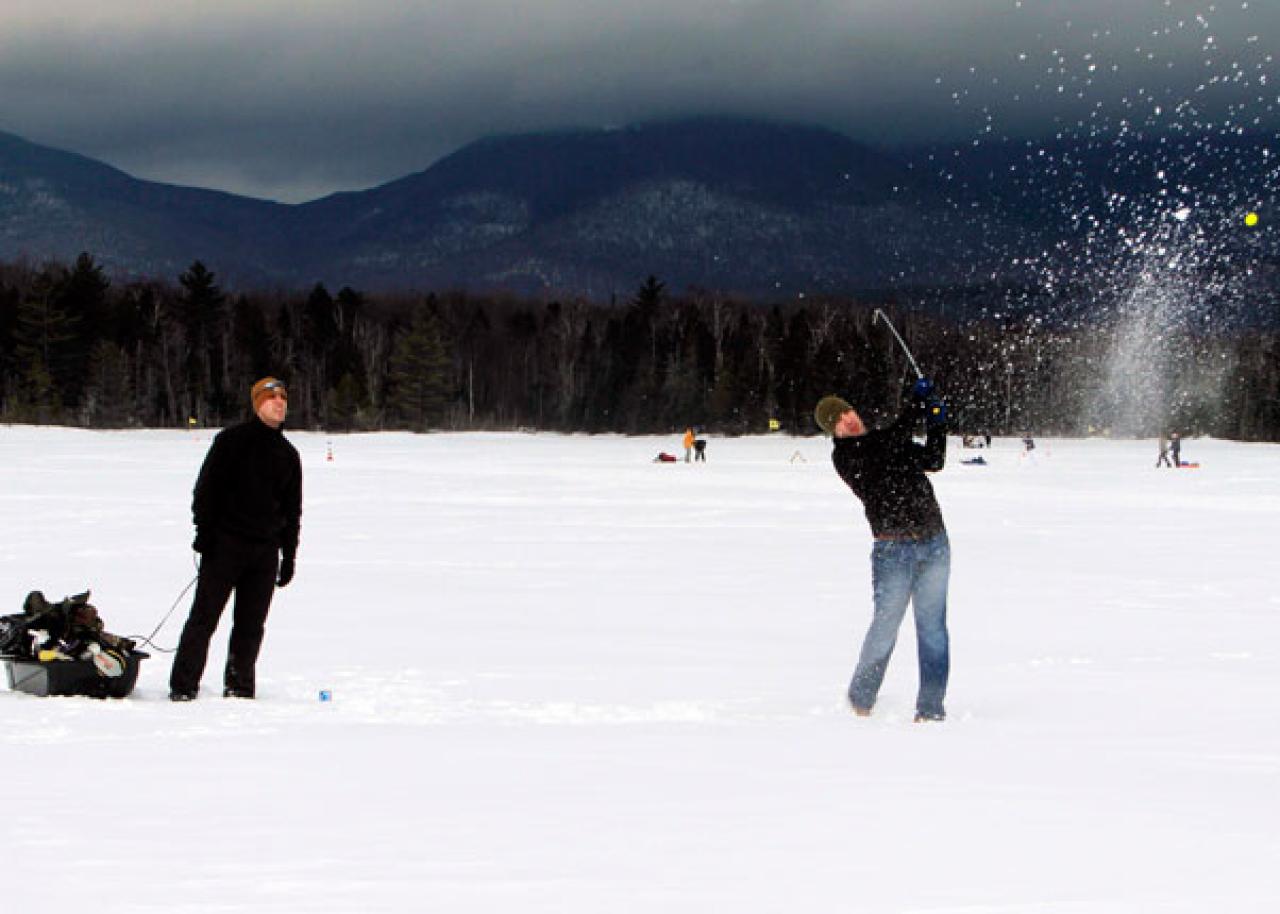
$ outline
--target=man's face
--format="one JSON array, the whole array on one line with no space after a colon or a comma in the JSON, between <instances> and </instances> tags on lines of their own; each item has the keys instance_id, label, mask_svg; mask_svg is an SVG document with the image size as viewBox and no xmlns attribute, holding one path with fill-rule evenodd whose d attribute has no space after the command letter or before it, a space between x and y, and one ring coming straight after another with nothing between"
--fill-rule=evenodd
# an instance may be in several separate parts
<instances>
[{"instance_id":1,"label":"man's face","mask_svg":"<svg viewBox=\"0 0 1280 914\"><path fill-rule=\"evenodd\" d=\"M849 409L840 415L833 429L834 437L839 438L860 436L866 432L865 426L855 410Z\"/></svg>"},{"instance_id":2,"label":"man's face","mask_svg":"<svg viewBox=\"0 0 1280 914\"><path fill-rule=\"evenodd\" d=\"M267 391L267 396L262 401L257 410L257 415L262 422L272 428L278 428L285 420L287 413L287 391L281 386Z\"/></svg>"}]
</instances>

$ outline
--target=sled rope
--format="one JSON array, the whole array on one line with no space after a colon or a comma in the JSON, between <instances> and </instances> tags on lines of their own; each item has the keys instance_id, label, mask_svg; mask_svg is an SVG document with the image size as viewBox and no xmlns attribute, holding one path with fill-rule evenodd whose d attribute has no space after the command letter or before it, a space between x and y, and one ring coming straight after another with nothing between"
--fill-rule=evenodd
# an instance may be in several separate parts
<instances>
[{"instance_id":1,"label":"sled rope","mask_svg":"<svg viewBox=\"0 0 1280 914\"><path fill-rule=\"evenodd\" d=\"M152 640L164 625L185 596L197 582L199 578L197 564L197 573L186 585L178 595L149 636L130 636L142 644L147 645L158 652L165 653L173 653L177 648L165 648L158 645Z\"/></svg>"}]
</instances>

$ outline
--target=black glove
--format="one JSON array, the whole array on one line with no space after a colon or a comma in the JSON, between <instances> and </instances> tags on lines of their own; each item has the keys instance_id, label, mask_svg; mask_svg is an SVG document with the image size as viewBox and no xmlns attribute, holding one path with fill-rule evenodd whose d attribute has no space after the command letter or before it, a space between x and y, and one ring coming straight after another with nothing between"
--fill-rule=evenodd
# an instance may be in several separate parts
<instances>
[{"instance_id":1,"label":"black glove","mask_svg":"<svg viewBox=\"0 0 1280 914\"><path fill-rule=\"evenodd\" d=\"M277 586L282 588L288 585L294 576L295 570L295 559L293 555L283 555L280 565L277 582Z\"/></svg>"},{"instance_id":2,"label":"black glove","mask_svg":"<svg viewBox=\"0 0 1280 914\"><path fill-rule=\"evenodd\" d=\"M192 549L203 556L206 556L211 553L214 538L213 535L204 529L198 528L192 544Z\"/></svg>"}]
</instances>

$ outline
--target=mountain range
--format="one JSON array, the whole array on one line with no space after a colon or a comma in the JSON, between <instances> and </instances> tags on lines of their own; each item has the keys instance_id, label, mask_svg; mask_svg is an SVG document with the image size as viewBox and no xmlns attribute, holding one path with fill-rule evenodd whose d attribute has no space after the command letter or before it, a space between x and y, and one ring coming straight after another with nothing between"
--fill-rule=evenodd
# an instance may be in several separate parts
<instances>
[{"instance_id":1,"label":"mountain range","mask_svg":"<svg viewBox=\"0 0 1280 914\"><path fill-rule=\"evenodd\" d=\"M1141 218L1153 227L1197 205L1214 217L1195 220L1199 230L1226 225L1241 206L1264 214L1259 231L1212 247L1226 256L1275 262L1275 236L1268 226L1278 180L1268 138L1239 138L1206 146L1198 138L1131 138L1119 146L1113 141L1062 141L1048 146L1011 143L905 150L874 149L824 128L712 118L604 129L494 137L470 144L418 173L364 191L339 193L307 203L287 204L136 179L104 163L0 133L0 260L69 260L87 250L115 276L175 277L199 258L230 288L344 286L373 291L462 288L581 294L598 299L628 295L651 273L677 290L694 285L757 297L1014 281L1052 261L1083 263L1094 245L1115 243L1116 221Z\"/></svg>"}]
</instances>

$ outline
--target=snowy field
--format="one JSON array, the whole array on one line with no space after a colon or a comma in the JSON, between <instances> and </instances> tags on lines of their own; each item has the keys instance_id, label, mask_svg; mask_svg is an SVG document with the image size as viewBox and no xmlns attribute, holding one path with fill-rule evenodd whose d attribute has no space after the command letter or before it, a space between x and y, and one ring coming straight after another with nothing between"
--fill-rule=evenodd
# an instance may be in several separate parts
<instances>
[{"instance_id":1,"label":"snowy field","mask_svg":"<svg viewBox=\"0 0 1280 914\"><path fill-rule=\"evenodd\" d=\"M874 718L854 719L842 698L869 614L869 535L859 507L831 470L826 441L777 437L710 441L707 465L651 463L679 439L509 434L333 436L289 433L304 457L305 509L297 578L274 602L254 703L220 698L227 620L216 638L200 701L178 706L167 701L169 655L153 652L130 699L38 698L1 689L3 911L213 912L910 912L914 914L1274 912L1280 902L1280 559L1280 446L1189 440L1182 453L1200 469L1154 470L1155 442L1041 440L1032 460L1012 440L997 440L985 468L963 466L957 441L935 483L951 531L953 671L946 724L911 724L916 677L913 634L907 622ZM189 494L210 435L0 427L0 613L17 612L30 589L55 599L89 588L111 632L149 634L193 576ZM155 640L171 648L190 604L186 596Z\"/></svg>"}]
</instances>

